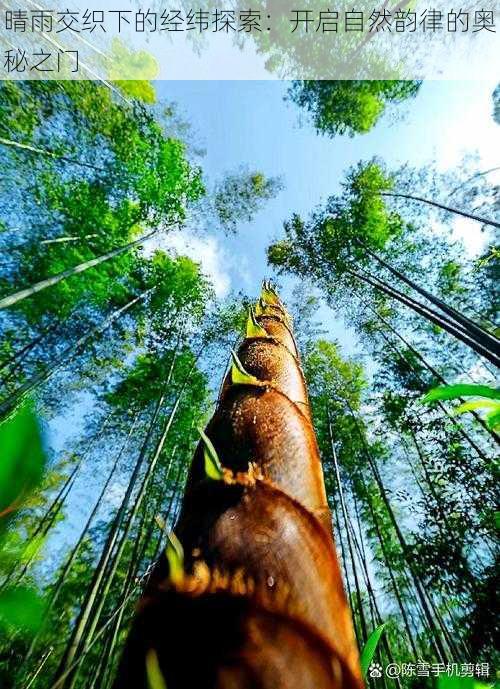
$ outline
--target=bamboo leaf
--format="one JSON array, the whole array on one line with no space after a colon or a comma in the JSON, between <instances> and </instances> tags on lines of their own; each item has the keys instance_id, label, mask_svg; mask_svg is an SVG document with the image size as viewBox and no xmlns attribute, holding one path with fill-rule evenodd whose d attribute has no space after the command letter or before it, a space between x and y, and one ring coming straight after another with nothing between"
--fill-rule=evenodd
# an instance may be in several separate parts
<instances>
[{"instance_id":1,"label":"bamboo leaf","mask_svg":"<svg viewBox=\"0 0 500 689\"><path fill-rule=\"evenodd\" d=\"M0 425L0 520L9 518L23 503L32 490L38 485L42 477L46 461L40 428L31 404L27 403Z\"/></svg>"},{"instance_id":2,"label":"bamboo leaf","mask_svg":"<svg viewBox=\"0 0 500 689\"><path fill-rule=\"evenodd\" d=\"M166 554L170 570L170 578L174 583L178 583L183 579L184 573L184 553L182 545L173 531L168 534L168 542L166 548Z\"/></svg>"},{"instance_id":3,"label":"bamboo leaf","mask_svg":"<svg viewBox=\"0 0 500 689\"><path fill-rule=\"evenodd\" d=\"M223 477L223 469L214 446L209 438L203 430L200 427L198 430L204 444L204 466L207 477L213 480L221 480Z\"/></svg>"},{"instance_id":4,"label":"bamboo leaf","mask_svg":"<svg viewBox=\"0 0 500 689\"><path fill-rule=\"evenodd\" d=\"M42 622L44 610L44 604L43 600L33 588L24 586L16 586L2 591L0 595L0 628L11 628L25 630L32 633L36 632L39 628Z\"/></svg>"},{"instance_id":5,"label":"bamboo leaf","mask_svg":"<svg viewBox=\"0 0 500 689\"><path fill-rule=\"evenodd\" d=\"M233 384L247 385L254 385L261 386L264 384L254 376L246 372L241 363L235 352L231 349L232 359L231 376L231 380Z\"/></svg>"},{"instance_id":6,"label":"bamboo leaf","mask_svg":"<svg viewBox=\"0 0 500 689\"><path fill-rule=\"evenodd\" d=\"M456 384L454 385L442 386L431 389L422 399L422 403L428 403L436 401L456 399L457 398L471 396L483 397L493 399L500 399L500 389L484 385L474 384Z\"/></svg>"},{"instance_id":7,"label":"bamboo leaf","mask_svg":"<svg viewBox=\"0 0 500 689\"><path fill-rule=\"evenodd\" d=\"M268 336L267 331L256 321L256 317L254 311L252 307L250 307L246 326L246 338L267 338Z\"/></svg>"},{"instance_id":8,"label":"bamboo leaf","mask_svg":"<svg viewBox=\"0 0 500 689\"><path fill-rule=\"evenodd\" d=\"M157 654L154 649L149 649L146 654L146 667L149 689L167 689L167 686L161 670Z\"/></svg>"},{"instance_id":9,"label":"bamboo leaf","mask_svg":"<svg viewBox=\"0 0 500 689\"><path fill-rule=\"evenodd\" d=\"M43 545L47 538L47 534L42 533L33 537L26 546L24 550L19 555L19 560L23 562L31 562L32 559L36 557Z\"/></svg>"},{"instance_id":10,"label":"bamboo leaf","mask_svg":"<svg viewBox=\"0 0 500 689\"><path fill-rule=\"evenodd\" d=\"M500 411L500 403L494 400L479 399L466 402L460 405L453 410L453 414L457 415L465 412L477 409L490 409L496 411Z\"/></svg>"},{"instance_id":11,"label":"bamboo leaf","mask_svg":"<svg viewBox=\"0 0 500 689\"><path fill-rule=\"evenodd\" d=\"M167 535L167 544L165 549L165 553L169 566L169 573L171 581L175 584L182 582L184 575L184 553L182 545L173 531L168 532L165 528Z\"/></svg>"},{"instance_id":12,"label":"bamboo leaf","mask_svg":"<svg viewBox=\"0 0 500 689\"><path fill-rule=\"evenodd\" d=\"M384 623L376 628L369 637L362 651L360 661L362 673L364 677L366 677L368 669L376 650L382 634L387 624L388 623Z\"/></svg>"}]
</instances>

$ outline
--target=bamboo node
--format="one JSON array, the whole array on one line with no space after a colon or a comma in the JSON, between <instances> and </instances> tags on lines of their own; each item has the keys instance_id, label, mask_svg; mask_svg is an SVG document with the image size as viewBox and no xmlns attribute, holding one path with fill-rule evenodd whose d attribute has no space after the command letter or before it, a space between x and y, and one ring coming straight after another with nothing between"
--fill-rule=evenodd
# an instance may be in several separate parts
<instances>
[{"instance_id":1,"label":"bamboo node","mask_svg":"<svg viewBox=\"0 0 500 689\"><path fill-rule=\"evenodd\" d=\"M223 470L223 481L228 485L240 485L246 487L254 487L258 480L263 480L264 477L258 464L251 461L248 466L248 470L245 472L233 472L232 470L225 468Z\"/></svg>"}]
</instances>

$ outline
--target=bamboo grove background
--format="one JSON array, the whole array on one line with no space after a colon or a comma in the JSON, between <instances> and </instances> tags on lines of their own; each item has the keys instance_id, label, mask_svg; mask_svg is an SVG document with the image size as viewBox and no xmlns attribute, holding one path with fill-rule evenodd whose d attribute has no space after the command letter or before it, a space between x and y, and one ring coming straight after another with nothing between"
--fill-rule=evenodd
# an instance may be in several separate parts
<instances>
[{"instance_id":1,"label":"bamboo grove background","mask_svg":"<svg viewBox=\"0 0 500 689\"><path fill-rule=\"evenodd\" d=\"M105 689L111 687L136 602L166 541L157 516L171 529L175 523L191 457L210 412L232 348L242 338L252 295L234 294L220 301L197 262L162 251L161 239L173 229L215 223L230 233L280 190L281 181L244 168L216 183L204 178L195 141L173 106L155 103L153 88L148 83L4 82L0 85L0 242L1 414L0 439L7 450L35 458L22 471L4 474L14 485L1 488L0 573L0 687ZM450 234L448 223L456 212L477 221L478 231L492 233L499 225L498 191L470 161L444 176L429 168L390 171L376 159L347 172L341 192L305 219L294 216L284 222L284 235L269 248L269 264L278 271L308 279L309 293L297 288L288 302L302 356L342 569L360 649L377 625L388 623L377 653L376 662L495 663L498 554L495 523L497 435L478 409L456 417L450 401L424 405L421 398L434 386L456 382L494 384L500 349L495 335L497 250L492 246L473 264ZM362 355L348 358L314 318L321 297L357 332ZM377 686L433 687L433 677L409 676L392 680L382 677ZM321 113L316 94L295 84L296 103ZM381 107L402 96L378 93ZM40 438L13 451L17 438ZM16 486L31 488L16 504ZM356 109L356 87L353 82L350 107Z\"/></svg>"}]
</instances>

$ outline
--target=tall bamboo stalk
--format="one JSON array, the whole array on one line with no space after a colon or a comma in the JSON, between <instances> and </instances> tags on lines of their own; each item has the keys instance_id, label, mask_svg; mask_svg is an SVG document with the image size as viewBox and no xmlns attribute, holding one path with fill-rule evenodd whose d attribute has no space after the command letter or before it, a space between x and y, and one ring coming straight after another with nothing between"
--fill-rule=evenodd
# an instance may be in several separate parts
<instances>
[{"instance_id":1,"label":"tall bamboo stalk","mask_svg":"<svg viewBox=\"0 0 500 689\"><path fill-rule=\"evenodd\" d=\"M409 620L398 585L395 578L390 557L388 556L386 547L376 514L372 504L370 496L363 481L363 486L371 517L382 553L391 584L393 590L400 610L408 639L411 647L415 655L415 658L419 657L419 652L410 625Z\"/></svg>"},{"instance_id":2,"label":"tall bamboo stalk","mask_svg":"<svg viewBox=\"0 0 500 689\"><path fill-rule=\"evenodd\" d=\"M427 370L441 383L446 384L448 383L441 375L406 338L402 335L382 316L370 305L365 302L357 295L360 302L369 309L380 322L398 339L402 342L405 347L415 355ZM436 404L440 410L453 421L460 433L468 443L484 461L489 461L487 457L471 436L445 406L440 401ZM417 376L421 382L422 378L415 366L404 355L398 348L396 344L382 330L378 330L379 334L400 359L408 365ZM474 418L486 429L484 421L473 411ZM489 431L495 441L499 443L498 435L493 432Z\"/></svg>"},{"instance_id":3,"label":"tall bamboo stalk","mask_svg":"<svg viewBox=\"0 0 500 689\"><path fill-rule=\"evenodd\" d=\"M95 601L113 549L117 541L120 527L124 519L128 504L136 484L139 475L147 455L147 451L156 427L156 422L164 402L166 394L165 388L158 398L142 445L119 509L111 525L105 544L91 582L85 596L82 606L61 661L52 685L52 689L63 687L67 679L82 638L93 606Z\"/></svg>"},{"instance_id":4,"label":"tall bamboo stalk","mask_svg":"<svg viewBox=\"0 0 500 689\"><path fill-rule=\"evenodd\" d=\"M363 244L364 250L394 276L436 306L462 326L472 336L477 337L478 341L486 346L491 347L493 351L500 353L500 341L493 335L484 329L459 311L425 289L409 278Z\"/></svg>"},{"instance_id":5,"label":"tall bamboo stalk","mask_svg":"<svg viewBox=\"0 0 500 689\"><path fill-rule=\"evenodd\" d=\"M310 419L310 408L297 350L288 328L286 311L273 292L265 288L263 294L274 318L266 320L259 315L253 319L223 390L215 413L198 448L192 464L176 532L184 551L182 556L179 545L167 548L170 565L162 557L143 599L118 672L115 689L146 689L153 667L162 673L169 689L185 688L312 689L356 689L362 685L350 614L344 592L334 546L318 449Z\"/></svg>"},{"instance_id":6,"label":"tall bamboo stalk","mask_svg":"<svg viewBox=\"0 0 500 689\"><path fill-rule=\"evenodd\" d=\"M489 225L500 228L500 223L496 221L450 206L445 205L433 200L418 196L409 194L384 191L379 191L380 195L388 197L405 199L420 202L446 211L450 213L457 214L480 223Z\"/></svg>"},{"instance_id":7,"label":"tall bamboo stalk","mask_svg":"<svg viewBox=\"0 0 500 689\"><path fill-rule=\"evenodd\" d=\"M12 306L17 303L68 278L88 270L112 259L119 255L143 244L161 231L156 229L139 238L94 258L81 263L57 274L46 278L36 283L0 299L0 310Z\"/></svg>"},{"instance_id":8,"label":"tall bamboo stalk","mask_svg":"<svg viewBox=\"0 0 500 689\"><path fill-rule=\"evenodd\" d=\"M76 543L73 547L56 583L48 598L45 608L45 620L46 620L57 601L73 565L79 553L94 519L100 508L104 497L115 474L117 467L135 429L138 417L138 413L136 413L129 428L127 435L122 444L119 451L116 456L106 480L96 501L91 511ZM25 667L36 648L46 624L42 624L37 632L33 637L31 641L30 646L23 662Z\"/></svg>"},{"instance_id":9,"label":"tall bamboo stalk","mask_svg":"<svg viewBox=\"0 0 500 689\"><path fill-rule=\"evenodd\" d=\"M331 455L333 460L338 494L340 499L340 504L344 522L344 531L346 536L355 586L362 636L362 643L364 644L368 638L367 627L363 608L361 592L358 575L356 567L350 529L350 525L344 498L337 456L333 439L332 429L329 408L327 411L328 425Z\"/></svg>"},{"instance_id":10,"label":"tall bamboo stalk","mask_svg":"<svg viewBox=\"0 0 500 689\"><path fill-rule=\"evenodd\" d=\"M334 526L336 527L341 551L341 561L344 574L344 581L347 591L347 596L352 610L354 603L354 601L352 593L349 574L347 564L347 557L342 530L340 528L340 519L336 500L333 501L334 517ZM360 639L360 633L357 628L357 623L356 616L353 614L353 623L356 639L359 647L362 645Z\"/></svg>"},{"instance_id":11,"label":"tall bamboo stalk","mask_svg":"<svg viewBox=\"0 0 500 689\"><path fill-rule=\"evenodd\" d=\"M386 508L404 556L409 568L418 599L434 639L441 661L445 662L447 654L430 608L425 592L424 588L409 556L409 549L394 513L376 463L366 446L366 442L361 430L358 425L357 420L353 413L353 419L363 442L367 459L374 478Z\"/></svg>"},{"instance_id":12,"label":"tall bamboo stalk","mask_svg":"<svg viewBox=\"0 0 500 689\"><path fill-rule=\"evenodd\" d=\"M9 413L21 400L26 394L31 393L48 380L63 366L71 362L75 356L79 353L82 346L95 339L101 334L126 312L139 302L146 298L155 288L151 288L142 292L141 294L132 299L123 306L115 310L110 314L100 323L92 328L83 335L75 342L66 347L60 356L55 359L47 369L41 371L25 382L17 389L0 403L0 417Z\"/></svg>"},{"instance_id":13,"label":"tall bamboo stalk","mask_svg":"<svg viewBox=\"0 0 500 689\"><path fill-rule=\"evenodd\" d=\"M438 326L473 350L480 356L493 363L496 367L500 367L500 358L498 344L493 347L485 344L472 334L463 328L463 326L447 316L408 296L382 280L378 277L360 269L356 270L349 269L348 272L355 278L372 286L377 290L398 301L429 321Z\"/></svg>"}]
</instances>

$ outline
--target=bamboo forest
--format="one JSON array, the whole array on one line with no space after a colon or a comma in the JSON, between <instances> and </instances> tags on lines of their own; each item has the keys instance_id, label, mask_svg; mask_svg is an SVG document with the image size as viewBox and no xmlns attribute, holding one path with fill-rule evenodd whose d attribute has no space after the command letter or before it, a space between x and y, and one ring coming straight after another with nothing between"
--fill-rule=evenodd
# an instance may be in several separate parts
<instances>
[{"instance_id":1,"label":"bamboo forest","mask_svg":"<svg viewBox=\"0 0 500 689\"><path fill-rule=\"evenodd\" d=\"M498 455L500 424L498 293L499 169L469 147L448 166L415 153L397 161L397 130L425 120L435 87L420 81L302 81L247 85L170 86L168 81L0 81L0 689L377 689L483 689L494 686L498 665ZM496 133L488 148L499 153L500 89L489 88L484 120L473 125ZM468 98L466 85L446 116L452 119ZM248 129L250 99L263 132ZM275 138L277 151L258 152ZM282 148L268 127L287 139ZM210 131L225 131L214 142Z\"/></svg>"}]
</instances>

